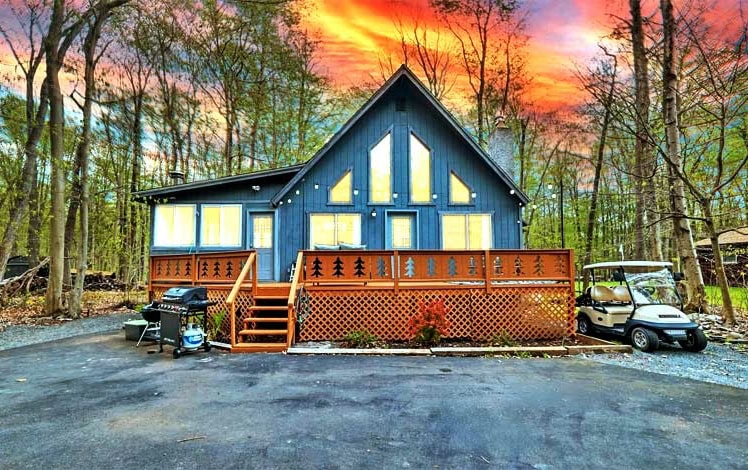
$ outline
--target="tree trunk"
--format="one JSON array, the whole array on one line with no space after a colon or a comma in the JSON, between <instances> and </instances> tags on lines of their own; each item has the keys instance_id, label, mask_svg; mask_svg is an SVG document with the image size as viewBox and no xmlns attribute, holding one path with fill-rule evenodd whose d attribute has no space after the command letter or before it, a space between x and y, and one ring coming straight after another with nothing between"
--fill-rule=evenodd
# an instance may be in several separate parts
<instances>
[{"instance_id":1,"label":"tree trunk","mask_svg":"<svg viewBox=\"0 0 748 470\"><path fill-rule=\"evenodd\" d=\"M40 94L39 105L33 121L33 125L27 128L27 138L24 149L25 156L20 191L14 205L10 209L9 216L0 245L0 279L3 278L17 235L20 224L29 206L32 191L34 190L36 178L38 155L38 144L41 138L46 119L49 97L49 89L46 78L42 85ZM33 90L27 90L26 100L33 102Z\"/></svg>"},{"instance_id":2,"label":"tree trunk","mask_svg":"<svg viewBox=\"0 0 748 470\"><path fill-rule=\"evenodd\" d=\"M729 284L727 279L718 238L719 236L715 227L714 220L710 205L707 202L701 206L704 213L705 223L710 239L714 261L714 273L720 290L722 301L722 313L727 325L735 325L735 314L729 290Z\"/></svg>"},{"instance_id":3,"label":"tree trunk","mask_svg":"<svg viewBox=\"0 0 748 470\"><path fill-rule=\"evenodd\" d=\"M49 102L50 114L49 123L50 145L50 164L51 168L50 187L52 203L50 226L50 242L49 251L50 257L49 278L45 300L45 314L54 315L64 311L63 290L64 241L65 203L65 176L63 156L64 148L64 115L63 100L58 76L62 63L58 48L62 38L62 29L65 16L64 0L54 0L48 35L45 41L47 83L49 94Z\"/></svg>"},{"instance_id":4,"label":"tree trunk","mask_svg":"<svg viewBox=\"0 0 748 470\"><path fill-rule=\"evenodd\" d=\"M596 158L592 191L586 229L584 265L591 264L592 256L595 224L597 218L597 206L600 181L605 152L608 129L610 122L612 107L616 84L617 64L615 56L611 56L613 60L613 68L611 74L611 81L604 105L604 112ZM590 276L589 270L585 270L583 274L583 292L589 286Z\"/></svg>"},{"instance_id":5,"label":"tree trunk","mask_svg":"<svg viewBox=\"0 0 748 470\"><path fill-rule=\"evenodd\" d=\"M666 135L666 157L678 175L683 175L683 164L680 153L677 101L678 79L674 70L675 34L676 29L671 0L661 0L660 4L663 18L664 51L663 60L663 113ZM687 216L685 189L683 181L679 176L673 179L672 200L672 207L674 234L686 279L688 291L688 301L685 309L692 311L697 310L702 311L707 309L705 290L702 274L698 263L689 220Z\"/></svg>"},{"instance_id":6,"label":"tree trunk","mask_svg":"<svg viewBox=\"0 0 748 470\"><path fill-rule=\"evenodd\" d=\"M95 70L97 61L96 50L102 27L109 16L109 11L105 10L95 17L84 42L85 71L84 75L85 91L84 103L82 110L82 130L76 154L77 165L79 170L77 190L77 205L80 211L80 228L78 252L77 274L70 298L70 316L77 319L80 315L82 310L82 297L88 261L89 213L89 195L88 178L90 147L92 106L96 91ZM73 215L72 220L73 229L75 224L75 218ZM71 208L74 204L71 197Z\"/></svg>"}]
</instances>

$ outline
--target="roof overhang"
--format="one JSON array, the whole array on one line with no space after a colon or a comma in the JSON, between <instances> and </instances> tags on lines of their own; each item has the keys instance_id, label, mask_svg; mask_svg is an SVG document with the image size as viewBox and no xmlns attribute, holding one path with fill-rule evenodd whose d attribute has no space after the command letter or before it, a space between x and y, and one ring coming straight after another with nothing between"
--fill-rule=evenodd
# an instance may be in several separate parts
<instances>
[{"instance_id":1,"label":"roof overhang","mask_svg":"<svg viewBox=\"0 0 748 470\"><path fill-rule=\"evenodd\" d=\"M250 182L285 176L291 178L301 170L306 164L299 164L281 168L262 170L250 173L188 183L174 185L135 192L134 195L135 200L143 202L170 197L192 191L210 188L228 184Z\"/></svg>"},{"instance_id":2,"label":"roof overhang","mask_svg":"<svg viewBox=\"0 0 748 470\"><path fill-rule=\"evenodd\" d=\"M625 260L627 261L605 262L596 263L584 266L582 270L593 269L613 269L621 267L646 267L651 268L656 267L665 268L672 267L672 262L650 261L645 261Z\"/></svg>"}]
</instances>

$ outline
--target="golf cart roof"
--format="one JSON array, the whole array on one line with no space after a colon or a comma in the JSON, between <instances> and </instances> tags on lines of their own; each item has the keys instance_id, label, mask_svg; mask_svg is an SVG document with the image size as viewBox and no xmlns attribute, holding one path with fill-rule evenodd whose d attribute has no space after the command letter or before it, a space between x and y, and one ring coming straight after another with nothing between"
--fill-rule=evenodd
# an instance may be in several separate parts
<instances>
[{"instance_id":1,"label":"golf cart roof","mask_svg":"<svg viewBox=\"0 0 748 470\"><path fill-rule=\"evenodd\" d=\"M641 261L627 260L625 261L617 261L596 263L584 266L582 270L593 269L607 269L623 267L652 267L650 268L658 267L663 268L672 267L672 262L654 261Z\"/></svg>"}]
</instances>

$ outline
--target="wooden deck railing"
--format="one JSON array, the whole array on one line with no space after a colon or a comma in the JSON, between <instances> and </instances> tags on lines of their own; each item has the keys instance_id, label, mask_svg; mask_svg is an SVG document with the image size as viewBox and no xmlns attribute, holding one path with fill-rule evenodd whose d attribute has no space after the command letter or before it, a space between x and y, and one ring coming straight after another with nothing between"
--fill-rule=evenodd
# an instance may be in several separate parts
<instances>
[{"instance_id":1,"label":"wooden deck railing","mask_svg":"<svg viewBox=\"0 0 748 470\"><path fill-rule=\"evenodd\" d=\"M287 306L288 306L288 324L287 347L290 347L295 341L295 329L297 315L296 310L296 300L297 292L300 286L299 284L302 277L302 272L304 271L303 262L304 253L300 251L298 252L296 261L294 274L292 279Z\"/></svg>"},{"instance_id":2,"label":"wooden deck railing","mask_svg":"<svg viewBox=\"0 0 748 470\"><path fill-rule=\"evenodd\" d=\"M383 340L406 340L410 338L408 320L419 311L419 306L437 300L443 301L448 310L448 320L451 324L450 337L485 341L506 334L516 340L527 339L561 338L574 335L574 275L573 254L572 250L502 250L464 251L413 250L395 251L305 251L302 281L309 298L309 314L305 319L299 340L335 340L352 331L366 330Z\"/></svg>"},{"instance_id":3,"label":"wooden deck railing","mask_svg":"<svg viewBox=\"0 0 748 470\"><path fill-rule=\"evenodd\" d=\"M444 251L439 250L377 251L304 251L304 271L302 281L315 286L323 285L327 288L336 285L344 286L353 283L372 289L422 288L426 282L435 285L445 283L473 287L481 283L489 293L497 285L509 283L523 283L574 282L573 254L571 250L526 250Z\"/></svg>"},{"instance_id":4,"label":"wooden deck railing","mask_svg":"<svg viewBox=\"0 0 748 470\"><path fill-rule=\"evenodd\" d=\"M236 298L243 287L246 287L245 282L249 274L253 296L256 297L257 291L257 285L256 252L251 252L247 258L245 263L235 282L231 291L226 299L226 303L229 307L230 329L230 343L232 347L236 347Z\"/></svg>"}]
</instances>

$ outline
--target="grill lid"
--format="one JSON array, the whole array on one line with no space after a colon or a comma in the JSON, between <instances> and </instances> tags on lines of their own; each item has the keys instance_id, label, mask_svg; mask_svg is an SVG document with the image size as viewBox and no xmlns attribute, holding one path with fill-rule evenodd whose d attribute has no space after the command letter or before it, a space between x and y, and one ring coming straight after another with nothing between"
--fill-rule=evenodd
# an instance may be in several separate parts
<instances>
[{"instance_id":1,"label":"grill lid","mask_svg":"<svg viewBox=\"0 0 748 470\"><path fill-rule=\"evenodd\" d=\"M162 297L161 302L176 304L185 304L200 301L207 301L207 287L194 287L190 286L188 287L173 287L167 290Z\"/></svg>"}]
</instances>

